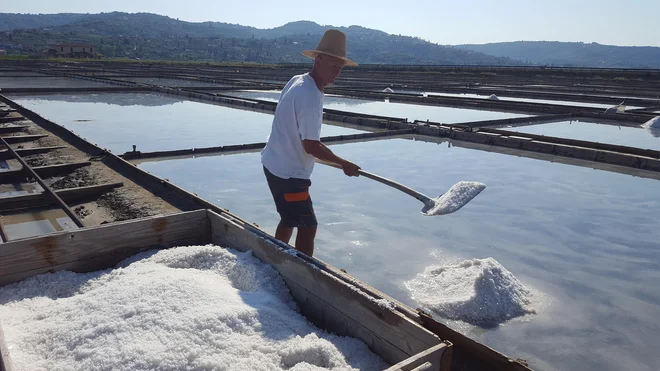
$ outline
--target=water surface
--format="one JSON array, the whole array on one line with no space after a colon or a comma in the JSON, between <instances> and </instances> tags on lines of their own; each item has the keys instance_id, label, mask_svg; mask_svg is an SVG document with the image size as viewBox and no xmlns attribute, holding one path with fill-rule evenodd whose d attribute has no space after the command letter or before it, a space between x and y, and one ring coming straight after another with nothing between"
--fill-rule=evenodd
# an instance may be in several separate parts
<instances>
[{"instance_id":1,"label":"water surface","mask_svg":"<svg viewBox=\"0 0 660 371\"><path fill-rule=\"evenodd\" d=\"M563 121L561 122L548 123L502 128L506 130L535 134L589 141L627 146L647 149L660 150L660 138L658 138L659 131L652 131L639 127L616 126L608 124L600 124L596 122L576 121Z\"/></svg>"},{"instance_id":2,"label":"water surface","mask_svg":"<svg viewBox=\"0 0 660 371\"><path fill-rule=\"evenodd\" d=\"M132 151L132 144L136 145L138 151L146 152L265 142L270 132L272 121L272 115L176 98L152 93L102 93L98 94L11 95L11 99L46 118L66 127L89 141L118 154ZM322 136L328 136L359 133L363 131L327 124L322 129Z\"/></svg>"},{"instance_id":3,"label":"water surface","mask_svg":"<svg viewBox=\"0 0 660 371\"><path fill-rule=\"evenodd\" d=\"M408 119L410 121L419 120L424 121L428 120L443 123L455 123L521 117L528 117L532 115L519 114L504 112L467 109L400 103L341 97L336 95L326 95L324 102L324 108L359 113ZM238 91L224 93L232 96L273 101L278 101L280 95L279 91Z\"/></svg>"},{"instance_id":4,"label":"water surface","mask_svg":"<svg viewBox=\"0 0 660 371\"><path fill-rule=\"evenodd\" d=\"M420 215L422 203L401 192L366 178L348 178L338 169L317 165L312 178L311 194L320 223L317 239L316 256L414 307L418 307L403 284L429 266L466 259L492 257L535 293L532 302L538 313L510 321L494 328L479 328L460 321L446 321L450 326L512 357L528 359L534 370L655 370L660 361L656 348L660 341L660 245L658 181L581 167L438 144L402 139L392 139L373 142L333 145L333 151L358 163L364 169L403 183L432 197L439 195L456 182L463 180L484 182L489 187L462 209L450 215L430 217ZM258 153L144 163L139 166L239 215L274 234L278 218L262 172Z\"/></svg>"}]
</instances>

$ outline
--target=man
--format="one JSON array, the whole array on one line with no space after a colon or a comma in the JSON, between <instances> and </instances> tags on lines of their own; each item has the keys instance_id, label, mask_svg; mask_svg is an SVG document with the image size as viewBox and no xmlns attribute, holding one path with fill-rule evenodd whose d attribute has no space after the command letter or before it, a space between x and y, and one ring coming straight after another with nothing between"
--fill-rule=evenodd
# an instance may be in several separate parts
<instances>
[{"instance_id":1,"label":"man","mask_svg":"<svg viewBox=\"0 0 660 371\"><path fill-rule=\"evenodd\" d=\"M293 77L282 90L273 120L271 133L266 146L261 153L261 160L266 178L281 219L274 237L288 244L294 228L298 229L295 245L296 249L309 256L313 256L317 222L309 192L311 175L316 159L340 165L347 176L358 176L359 166L336 155L326 146L320 142L323 112L324 87L334 82L345 65L355 66L358 64L346 58L346 36L338 30L327 30L315 50L305 50L301 54L314 59L314 65L309 72Z\"/></svg>"}]
</instances>

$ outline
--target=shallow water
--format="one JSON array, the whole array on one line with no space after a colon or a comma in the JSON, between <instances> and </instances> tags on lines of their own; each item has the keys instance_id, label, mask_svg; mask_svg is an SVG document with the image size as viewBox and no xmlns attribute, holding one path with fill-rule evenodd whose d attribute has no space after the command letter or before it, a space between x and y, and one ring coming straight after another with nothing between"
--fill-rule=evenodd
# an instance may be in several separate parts
<instances>
[{"instance_id":1,"label":"shallow water","mask_svg":"<svg viewBox=\"0 0 660 371\"><path fill-rule=\"evenodd\" d=\"M419 120L424 121L428 120L443 123L454 123L520 117L528 117L533 115L527 115L504 112L476 110L447 107L418 105L401 103L397 103L342 97L334 95L326 95L323 108L360 113L408 119L410 121ZM239 97L275 101L279 99L279 91L242 91L240 92L228 92L224 94Z\"/></svg>"},{"instance_id":2,"label":"shallow water","mask_svg":"<svg viewBox=\"0 0 660 371\"><path fill-rule=\"evenodd\" d=\"M36 77L32 78L28 77L0 77L0 89L7 88L74 88L97 87L109 86L107 84L91 81L61 77Z\"/></svg>"},{"instance_id":3,"label":"shallow water","mask_svg":"<svg viewBox=\"0 0 660 371\"><path fill-rule=\"evenodd\" d=\"M65 230L76 229L76 225L64 211L60 209L42 209L40 210L30 210L29 212L4 215L2 221L4 230L9 240L21 239Z\"/></svg>"},{"instance_id":4,"label":"shallow water","mask_svg":"<svg viewBox=\"0 0 660 371\"><path fill-rule=\"evenodd\" d=\"M144 152L208 147L248 143L265 142L270 132L273 115L237 109L149 93L102 93L97 94L11 95L10 99L52 121L64 126L93 143L119 154L132 150L132 144L137 145L137 150ZM359 133L363 131L332 125L324 125L321 135L327 136Z\"/></svg>"},{"instance_id":5,"label":"shallow water","mask_svg":"<svg viewBox=\"0 0 660 371\"><path fill-rule=\"evenodd\" d=\"M646 149L660 150L660 139L652 132L643 128L616 126L608 124L600 124L595 122L575 121L561 121L563 122L547 123L535 125L501 128L507 130L528 133L590 141L604 143L635 147Z\"/></svg>"},{"instance_id":6,"label":"shallow water","mask_svg":"<svg viewBox=\"0 0 660 371\"><path fill-rule=\"evenodd\" d=\"M455 263L461 260L494 258L532 292L531 304L536 313L490 328L481 328L461 321L445 320L453 327L510 356L527 359L534 370L654 370L660 359L655 349L660 340L660 285L660 230L656 227L660 213L660 198L657 181L587 168L438 144L400 139L392 139L373 142L333 145L333 151L356 162L366 170L403 183L434 198L458 181L480 181L488 186L482 193L456 213L433 217L421 216L422 204L410 196L366 178L348 178L337 169L317 164L312 180L311 193L320 224L317 239L316 256L414 307L420 306L403 285L430 266ZM144 163L140 167L177 184L273 233L279 219L264 179L258 153L244 154Z\"/></svg>"}]
</instances>

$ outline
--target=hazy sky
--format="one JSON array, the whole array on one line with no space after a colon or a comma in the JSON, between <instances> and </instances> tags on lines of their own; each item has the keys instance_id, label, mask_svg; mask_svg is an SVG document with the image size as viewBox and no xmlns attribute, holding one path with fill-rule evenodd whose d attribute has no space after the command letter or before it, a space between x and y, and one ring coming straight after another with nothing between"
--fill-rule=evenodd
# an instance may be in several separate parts
<instances>
[{"instance_id":1,"label":"hazy sky","mask_svg":"<svg viewBox=\"0 0 660 371\"><path fill-rule=\"evenodd\" d=\"M577 41L616 45L660 46L660 33L657 18L660 13L660 0L634 0L624 1L602 0L502 0L498 1L478 0L430 0L426 1L404 0L339 0L325 1L275 0L271 1L257 0L215 0L115 0L109 1L87 0L1 0L0 12L17 13L94 13L115 11L156 13L188 21L218 21L252 26L260 28L272 28L295 20L311 20L323 25L347 26L356 25L378 29L389 33L416 36L441 44L481 43L504 41L533 40Z\"/></svg>"}]
</instances>

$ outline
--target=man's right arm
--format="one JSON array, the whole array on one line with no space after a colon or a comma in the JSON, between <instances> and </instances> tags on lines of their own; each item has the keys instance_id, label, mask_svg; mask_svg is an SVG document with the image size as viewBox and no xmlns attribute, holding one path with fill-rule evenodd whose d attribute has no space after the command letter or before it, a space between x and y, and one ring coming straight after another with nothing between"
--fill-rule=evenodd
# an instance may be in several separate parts
<instances>
[{"instance_id":1,"label":"man's right arm","mask_svg":"<svg viewBox=\"0 0 660 371\"><path fill-rule=\"evenodd\" d=\"M319 141L313 140L303 140L303 147L306 152L322 161L331 162L340 165L347 176L358 176L358 170L362 168L357 165L334 154L326 145Z\"/></svg>"}]
</instances>

